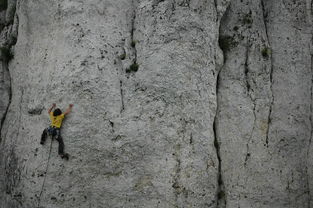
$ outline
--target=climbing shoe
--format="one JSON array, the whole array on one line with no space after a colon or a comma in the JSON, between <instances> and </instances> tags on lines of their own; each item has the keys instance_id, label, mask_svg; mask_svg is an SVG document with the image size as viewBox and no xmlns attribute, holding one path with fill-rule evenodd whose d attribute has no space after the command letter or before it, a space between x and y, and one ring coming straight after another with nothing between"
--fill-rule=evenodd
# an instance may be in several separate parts
<instances>
[{"instance_id":1,"label":"climbing shoe","mask_svg":"<svg viewBox=\"0 0 313 208\"><path fill-rule=\"evenodd\" d=\"M68 160L69 158L69 154L65 153L65 154L60 155L62 159Z\"/></svg>"},{"instance_id":2,"label":"climbing shoe","mask_svg":"<svg viewBox=\"0 0 313 208\"><path fill-rule=\"evenodd\" d=\"M42 141L39 142L41 143L39 144L44 145L44 142Z\"/></svg>"}]
</instances>

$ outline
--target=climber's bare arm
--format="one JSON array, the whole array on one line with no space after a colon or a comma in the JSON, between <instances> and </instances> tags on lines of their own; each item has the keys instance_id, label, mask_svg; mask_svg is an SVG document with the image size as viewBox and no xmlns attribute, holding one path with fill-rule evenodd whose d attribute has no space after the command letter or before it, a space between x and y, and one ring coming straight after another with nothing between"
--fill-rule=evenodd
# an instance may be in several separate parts
<instances>
[{"instance_id":1,"label":"climber's bare arm","mask_svg":"<svg viewBox=\"0 0 313 208\"><path fill-rule=\"evenodd\" d=\"M54 102L50 108L49 108L48 112L50 115L50 113L53 109L54 107L55 109L56 104Z\"/></svg>"},{"instance_id":2,"label":"climber's bare arm","mask_svg":"<svg viewBox=\"0 0 313 208\"><path fill-rule=\"evenodd\" d=\"M66 115L70 113L72 109L73 105L74 104L70 104L69 106L64 113L64 115Z\"/></svg>"}]
</instances>

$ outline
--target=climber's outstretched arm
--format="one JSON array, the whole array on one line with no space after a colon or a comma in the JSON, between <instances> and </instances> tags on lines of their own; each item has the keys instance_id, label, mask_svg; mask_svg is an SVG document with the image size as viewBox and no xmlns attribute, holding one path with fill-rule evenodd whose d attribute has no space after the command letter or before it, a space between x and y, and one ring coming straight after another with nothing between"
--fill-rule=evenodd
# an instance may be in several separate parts
<instances>
[{"instance_id":1,"label":"climber's outstretched arm","mask_svg":"<svg viewBox=\"0 0 313 208\"><path fill-rule=\"evenodd\" d=\"M64 115L66 115L70 113L72 109L73 105L74 104L70 104L69 106L64 113Z\"/></svg>"},{"instance_id":2,"label":"climber's outstretched arm","mask_svg":"<svg viewBox=\"0 0 313 208\"><path fill-rule=\"evenodd\" d=\"M50 115L50 113L56 105L54 102L52 105L53 106L49 108L48 112Z\"/></svg>"}]
</instances>

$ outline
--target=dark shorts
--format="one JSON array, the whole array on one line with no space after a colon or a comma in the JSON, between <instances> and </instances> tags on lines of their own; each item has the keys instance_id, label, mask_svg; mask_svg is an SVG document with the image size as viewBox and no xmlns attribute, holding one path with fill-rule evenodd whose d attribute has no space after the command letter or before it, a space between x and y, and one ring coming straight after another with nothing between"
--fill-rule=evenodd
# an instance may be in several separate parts
<instances>
[{"instance_id":1,"label":"dark shorts","mask_svg":"<svg viewBox=\"0 0 313 208\"><path fill-rule=\"evenodd\" d=\"M56 128L56 127L51 126L47 128L43 131L41 138L41 142L39 142L43 145L44 144L46 139L48 135L55 139L59 142L59 147L58 151L60 155L63 155L64 153L64 145L63 140L60 133L60 128Z\"/></svg>"},{"instance_id":2,"label":"dark shorts","mask_svg":"<svg viewBox=\"0 0 313 208\"><path fill-rule=\"evenodd\" d=\"M55 127L51 126L47 128L47 132L50 136L55 137L60 137L60 128Z\"/></svg>"}]
</instances>

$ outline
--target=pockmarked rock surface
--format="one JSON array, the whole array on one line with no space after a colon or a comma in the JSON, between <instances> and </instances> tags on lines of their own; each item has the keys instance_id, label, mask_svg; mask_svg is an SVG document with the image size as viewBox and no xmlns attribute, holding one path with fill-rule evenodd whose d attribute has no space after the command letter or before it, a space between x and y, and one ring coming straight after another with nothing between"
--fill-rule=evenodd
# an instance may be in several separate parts
<instances>
[{"instance_id":1,"label":"pockmarked rock surface","mask_svg":"<svg viewBox=\"0 0 313 208\"><path fill-rule=\"evenodd\" d=\"M312 0L217 0L213 1L199 0L48 0L44 1L28 0L0 0L0 118L0 208L138 207L251 208L300 208L313 206L312 99ZM49 124L47 110L53 102L64 111L70 103L74 104L73 111L65 119L61 132L65 145L65 151L71 155L69 161L62 160L57 154L58 142L48 139L43 146L39 144L41 133Z\"/></svg>"},{"instance_id":2,"label":"pockmarked rock surface","mask_svg":"<svg viewBox=\"0 0 313 208\"><path fill-rule=\"evenodd\" d=\"M218 95L218 109L216 126L218 139L221 149L221 171L225 195L224 207L310 207L310 173L311 163L307 156L310 151L312 126L311 128L312 83L311 46L312 40L311 25L311 2L305 1L258 1L239 1L232 2L221 23L220 38L221 47L224 47L225 57L225 63L219 76Z\"/></svg>"}]
</instances>

